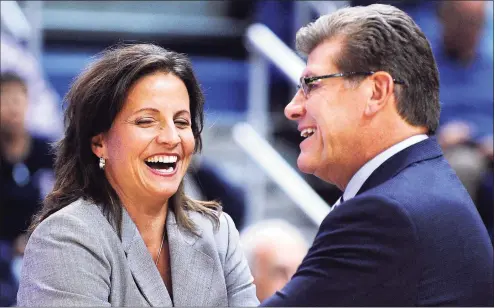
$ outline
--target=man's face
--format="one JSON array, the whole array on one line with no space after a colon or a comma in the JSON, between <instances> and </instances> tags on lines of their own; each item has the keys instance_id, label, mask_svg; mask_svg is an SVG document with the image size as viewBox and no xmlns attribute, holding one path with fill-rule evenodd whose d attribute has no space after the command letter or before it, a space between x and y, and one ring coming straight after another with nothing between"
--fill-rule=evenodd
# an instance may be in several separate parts
<instances>
[{"instance_id":1,"label":"man's face","mask_svg":"<svg viewBox=\"0 0 495 308\"><path fill-rule=\"evenodd\" d=\"M0 131L12 134L18 133L24 130L24 126L28 104L28 96L24 87L19 82L9 82L1 85L0 96Z\"/></svg>"},{"instance_id":2,"label":"man's face","mask_svg":"<svg viewBox=\"0 0 495 308\"><path fill-rule=\"evenodd\" d=\"M443 12L442 21L443 19L443 27L444 43L447 51L454 55L463 57L467 55L472 55L476 49L480 39L485 21L485 1L462 1L454 2L446 4L448 7Z\"/></svg>"},{"instance_id":3,"label":"man's face","mask_svg":"<svg viewBox=\"0 0 495 308\"><path fill-rule=\"evenodd\" d=\"M306 173L315 175L340 187L336 175L351 162L359 149L357 142L359 138L359 132L366 101L367 89L360 84L352 87L347 80L339 77L319 80L311 85L310 93L306 96L302 90L298 91L291 102L285 107L285 114L288 119L297 121L299 131L303 133L307 128L315 131L309 136L300 144L300 154L297 161L299 169ZM322 42L308 55L307 66L302 75L308 77L326 75L340 72L334 64L336 58L341 52L342 44L340 40L336 39Z\"/></svg>"},{"instance_id":4,"label":"man's face","mask_svg":"<svg viewBox=\"0 0 495 308\"><path fill-rule=\"evenodd\" d=\"M256 264L253 270L254 283L256 286L257 296L260 301L261 302L271 296L277 291L282 289L292 277L301 263L306 252L305 248L295 245L276 243L271 243L258 246L255 255L255 260Z\"/></svg>"}]
</instances>

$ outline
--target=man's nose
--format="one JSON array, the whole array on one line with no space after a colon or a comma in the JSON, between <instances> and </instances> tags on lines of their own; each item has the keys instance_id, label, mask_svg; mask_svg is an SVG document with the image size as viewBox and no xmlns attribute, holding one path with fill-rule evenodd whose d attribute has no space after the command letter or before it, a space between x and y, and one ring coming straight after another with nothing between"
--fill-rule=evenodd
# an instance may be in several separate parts
<instances>
[{"instance_id":1,"label":"man's nose","mask_svg":"<svg viewBox=\"0 0 495 308\"><path fill-rule=\"evenodd\" d=\"M285 116L290 120L297 120L302 117L305 113L304 103L302 101L302 97L301 90L299 90L293 98L291 102L285 107L284 112Z\"/></svg>"}]
</instances>

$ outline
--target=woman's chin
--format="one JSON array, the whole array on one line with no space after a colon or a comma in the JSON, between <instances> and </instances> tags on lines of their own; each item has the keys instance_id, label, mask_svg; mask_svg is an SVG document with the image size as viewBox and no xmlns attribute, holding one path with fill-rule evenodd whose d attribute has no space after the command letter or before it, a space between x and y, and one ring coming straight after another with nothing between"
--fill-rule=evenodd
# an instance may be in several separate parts
<instances>
[{"instance_id":1,"label":"woman's chin","mask_svg":"<svg viewBox=\"0 0 495 308\"><path fill-rule=\"evenodd\" d=\"M161 183L159 183L163 185L158 185L157 183L153 183L156 185L150 185L148 189L149 195L151 195L161 199L167 200L171 197L178 191L178 186L180 185L173 183L168 183L168 185L164 185Z\"/></svg>"}]
</instances>

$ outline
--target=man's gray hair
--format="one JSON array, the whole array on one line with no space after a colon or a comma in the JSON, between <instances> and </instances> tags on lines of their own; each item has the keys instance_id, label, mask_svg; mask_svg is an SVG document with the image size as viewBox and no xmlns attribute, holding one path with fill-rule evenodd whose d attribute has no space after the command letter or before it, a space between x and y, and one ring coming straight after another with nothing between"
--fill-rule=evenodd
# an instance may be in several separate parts
<instances>
[{"instance_id":1,"label":"man's gray hair","mask_svg":"<svg viewBox=\"0 0 495 308\"><path fill-rule=\"evenodd\" d=\"M256 248L261 244L268 243L273 243L273 246L280 242L290 242L300 246L303 249L308 250L308 244L300 232L293 226L284 220L280 219L269 219L261 221L249 226L241 232L240 239L241 245L250 268L253 270L255 261Z\"/></svg>"},{"instance_id":2,"label":"man's gray hair","mask_svg":"<svg viewBox=\"0 0 495 308\"><path fill-rule=\"evenodd\" d=\"M425 36L415 22L404 12L390 5L375 4L367 6L359 6L340 9L331 14L322 16L315 21L302 28L297 32L296 41L296 47L299 52L306 55L323 42L335 39L343 41L342 51L333 64L342 72L381 71L387 72L394 78L404 81L406 85L399 85L395 87L395 94L397 98L397 106L399 114L411 125L428 127L430 135L434 133L438 126L440 113L439 92L439 79L437 66L429 43ZM324 72L330 74L336 72Z\"/></svg>"}]
</instances>

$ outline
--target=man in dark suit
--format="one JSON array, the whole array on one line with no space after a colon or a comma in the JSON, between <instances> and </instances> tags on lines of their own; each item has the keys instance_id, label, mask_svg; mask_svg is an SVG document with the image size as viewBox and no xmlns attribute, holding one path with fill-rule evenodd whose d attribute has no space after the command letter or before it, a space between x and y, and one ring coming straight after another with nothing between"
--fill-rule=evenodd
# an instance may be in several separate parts
<instances>
[{"instance_id":1,"label":"man in dark suit","mask_svg":"<svg viewBox=\"0 0 495 308\"><path fill-rule=\"evenodd\" d=\"M385 4L341 9L330 15L324 16L300 30L297 35L297 49L308 56L299 91L285 109L286 117L297 122L304 140L300 145L301 152L297 162L299 169L338 186L344 192L321 225L311 248L290 282L272 297L263 302L263 306L493 306L493 249L488 234L470 197L445 159L434 135L439 119L439 76L429 43L412 19L399 9Z\"/></svg>"}]
</instances>

